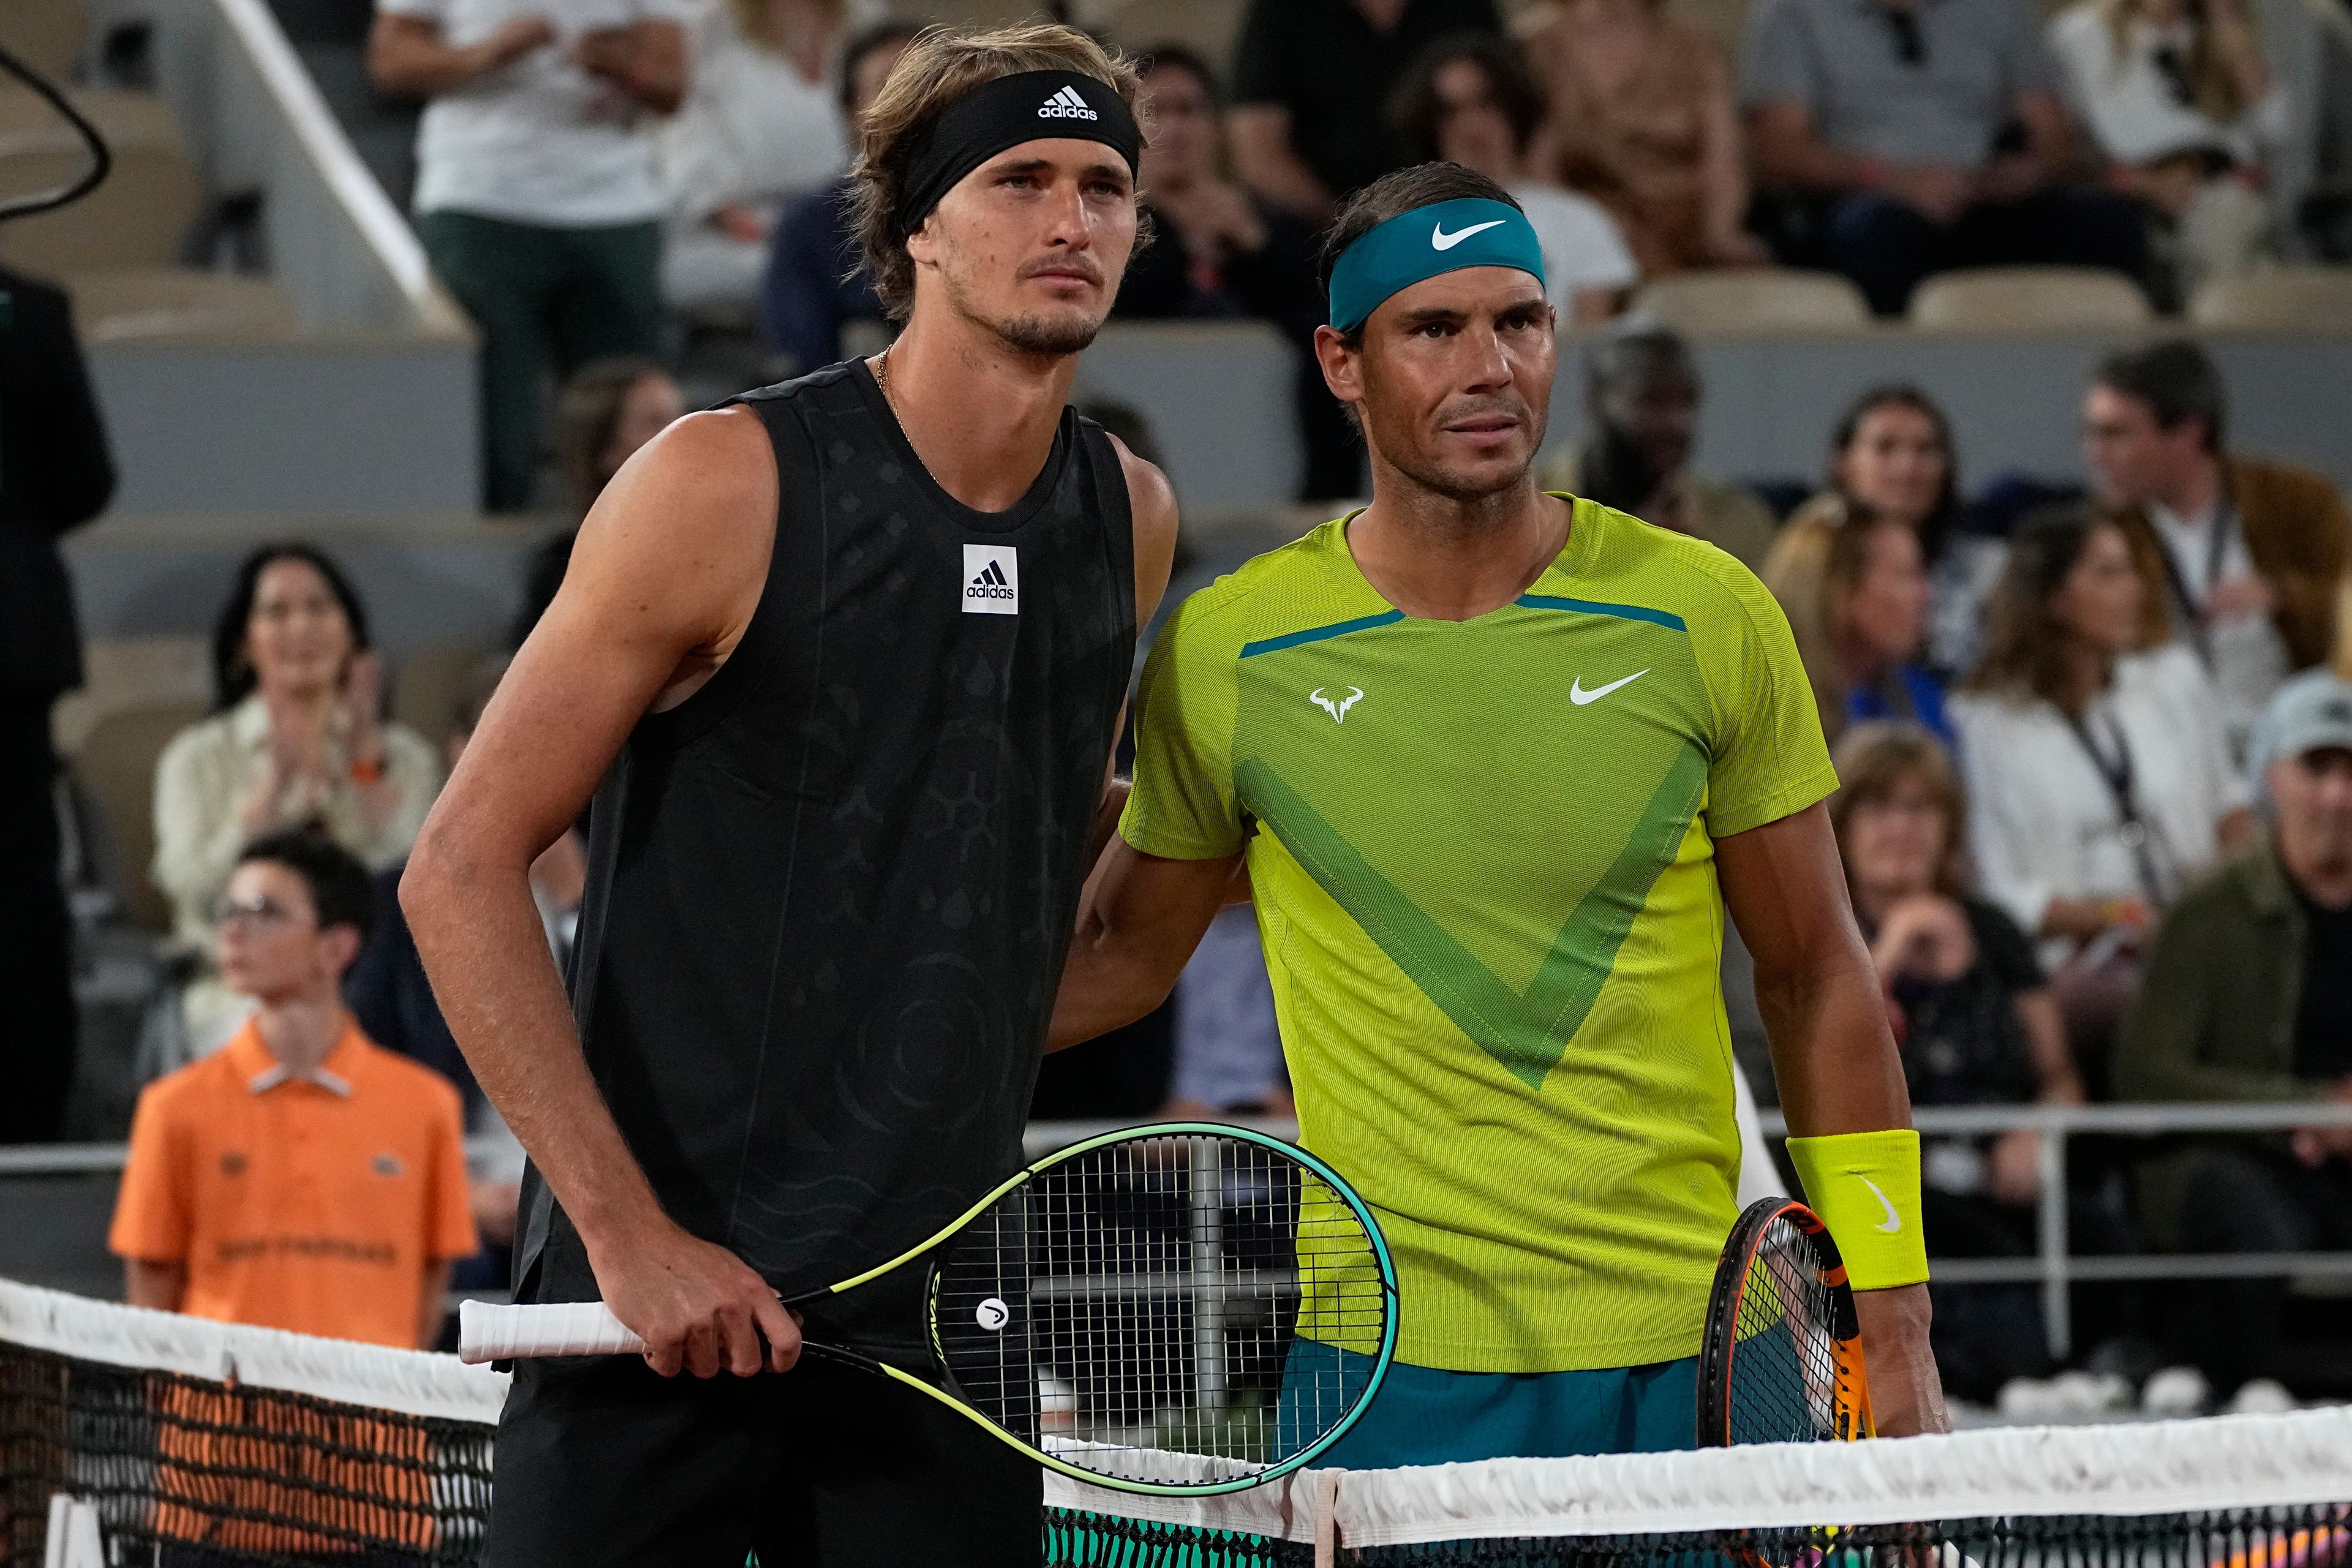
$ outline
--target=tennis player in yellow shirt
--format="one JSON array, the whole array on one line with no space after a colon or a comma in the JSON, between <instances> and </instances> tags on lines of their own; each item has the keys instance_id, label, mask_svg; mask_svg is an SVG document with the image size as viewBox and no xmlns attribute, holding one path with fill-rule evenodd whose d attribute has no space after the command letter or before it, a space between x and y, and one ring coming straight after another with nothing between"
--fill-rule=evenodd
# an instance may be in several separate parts
<instances>
[{"instance_id":1,"label":"tennis player in yellow shirt","mask_svg":"<svg viewBox=\"0 0 2352 1568\"><path fill-rule=\"evenodd\" d=\"M1159 638L1144 679L1134 791L1089 887L1052 1029L1055 1047L1091 1037L1156 1005L1246 866L1297 1097L1302 1141L1340 1170L1376 1209L1401 1270L1398 1364L1328 1462L1351 1468L1693 1446L1697 1355L1711 1271L1738 1210L1733 1068L1718 975L1726 905L1748 941L1806 1195L1830 1223L1856 1286L1879 1429L1895 1435L1947 1426L1929 1343L1916 1133L1878 984L1855 927L1823 801L1836 784L1788 626L1771 597L1731 556L1588 501L1540 493L1530 478L1555 375L1554 331L1535 233L1504 190L1454 164L1392 174L1349 201L1326 244L1331 316L1317 344L1328 385L1359 417L1371 455L1373 501L1192 595Z\"/></svg>"}]
</instances>

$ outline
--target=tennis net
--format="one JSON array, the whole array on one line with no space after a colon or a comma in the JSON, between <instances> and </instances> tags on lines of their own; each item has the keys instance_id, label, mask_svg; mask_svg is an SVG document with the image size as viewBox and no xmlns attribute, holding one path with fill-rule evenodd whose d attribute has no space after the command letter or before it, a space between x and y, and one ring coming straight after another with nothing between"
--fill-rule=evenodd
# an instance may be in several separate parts
<instances>
[{"instance_id":1,"label":"tennis net","mask_svg":"<svg viewBox=\"0 0 2352 1568\"><path fill-rule=\"evenodd\" d=\"M248 1564L335 1564L339 1568L426 1568L478 1562L488 1524L491 1436L508 1379L440 1357L148 1311L0 1281L0 1563L6 1568L97 1568L137 1563L142 1568L223 1568Z\"/></svg>"},{"instance_id":2,"label":"tennis net","mask_svg":"<svg viewBox=\"0 0 2352 1568\"><path fill-rule=\"evenodd\" d=\"M1310 1470L1242 1494L1167 1500L1123 1495L1053 1475L1046 1478L1046 1563L1050 1568L2345 1568L2352 1563L2352 1407L2296 1413L2098 1427L1999 1429L1898 1441L1766 1445L1667 1455L1489 1462L1381 1471Z\"/></svg>"}]
</instances>

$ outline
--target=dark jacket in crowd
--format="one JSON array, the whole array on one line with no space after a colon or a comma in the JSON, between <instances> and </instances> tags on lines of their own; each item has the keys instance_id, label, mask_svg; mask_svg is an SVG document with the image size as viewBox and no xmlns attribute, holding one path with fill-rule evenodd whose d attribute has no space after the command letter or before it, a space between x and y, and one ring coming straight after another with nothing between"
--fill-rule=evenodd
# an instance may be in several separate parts
<instances>
[{"instance_id":1,"label":"dark jacket in crowd","mask_svg":"<svg viewBox=\"0 0 2352 1568\"><path fill-rule=\"evenodd\" d=\"M849 203L855 184L845 176L828 186L805 194L786 205L774 226L760 305L762 331L771 347L793 361L793 374L804 374L842 359L841 333L845 323L857 319L881 320L883 311L849 226Z\"/></svg>"},{"instance_id":2,"label":"dark jacket in crowd","mask_svg":"<svg viewBox=\"0 0 2352 1568\"><path fill-rule=\"evenodd\" d=\"M2145 968L2141 989L2121 1034L2112 1071L2115 1095L2121 1100L2280 1102L2325 1099L2336 1079L2298 1071L2298 1023L2306 978L2307 918L2273 846L2266 838L2236 854L2187 891L2167 914ZM2153 1240L2166 1247L2195 1166L2195 1149L2152 1159L2142 1173L2142 1197ZM2352 976L2319 976L2320 982L2352 985Z\"/></svg>"},{"instance_id":3,"label":"dark jacket in crowd","mask_svg":"<svg viewBox=\"0 0 2352 1568\"><path fill-rule=\"evenodd\" d=\"M58 545L63 535L100 514L113 493L115 473L85 366L74 338L67 295L53 288L0 268L0 293L6 300L0 321L0 696L45 701L81 682L80 638L70 587Z\"/></svg>"}]
</instances>

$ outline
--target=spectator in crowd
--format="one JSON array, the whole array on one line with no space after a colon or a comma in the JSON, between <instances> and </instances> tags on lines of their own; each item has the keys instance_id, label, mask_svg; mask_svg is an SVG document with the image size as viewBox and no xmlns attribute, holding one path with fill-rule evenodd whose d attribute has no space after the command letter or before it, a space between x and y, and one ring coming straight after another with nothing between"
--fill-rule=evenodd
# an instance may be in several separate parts
<instances>
[{"instance_id":1,"label":"spectator in crowd","mask_svg":"<svg viewBox=\"0 0 2352 1568\"><path fill-rule=\"evenodd\" d=\"M2296 216L2301 231L2318 259L2333 263L2352 262L2352 43L2339 29L2334 34L2341 47L2320 48L2314 100L2316 110L2308 186Z\"/></svg>"},{"instance_id":2,"label":"spectator in crowd","mask_svg":"<svg viewBox=\"0 0 2352 1568\"><path fill-rule=\"evenodd\" d=\"M173 738L159 760L154 803L156 843L153 879L173 903L175 939L193 953L210 953L216 944L215 905L248 841L284 829L315 826L373 868L389 867L405 855L438 788L441 773L429 743L406 727L380 720L380 665L370 648L365 611L345 575L325 553L308 544L278 542L254 551L241 568L214 634L213 660L219 712ZM184 997L187 1045L199 1055L223 1042L248 1008L213 977L193 981Z\"/></svg>"},{"instance_id":3,"label":"spectator in crowd","mask_svg":"<svg viewBox=\"0 0 2352 1568\"><path fill-rule=\"evenodd\" d=\"M1864 722L1848 731L1833 753L1841 785L1830 806L1859 923L1886 993L1910 1097L1914 1106L2079 1103L2084 1095L2067 1047L2063 1021L2028 938L2000 908L1969 893L1965 877L1966 808L1954 767L1940 739L1914 723ZM2000 1136L1931 1138L1922 1150L1923 1217L1940 1256L2024 1256L2034 1250L2034 1206L2041 1194L2039 1137L2021 1129ZM2007 1376L2042 1360L2041 1325L2029 1291L2004 1290L1937 1292L1934 1349L1948 1385L1969 1398L1988 1398Z\"/></svg>"},{"instance_id":4,"label":"spectator in crowd","mask_svg":"<svg viewBox=\"0 0 2352 1568\"><path fill-rule=\"evenodd\" d=\"M2275 218L2265 193L2268 160L2291 132L2289 99L2270 71L2248 0L2077 0L2050 21L2047 37L2070 101L2110 168L2109 184L2132 196L2158 226L2158 250L2173 263L2178 296L2185 300L2206 277L2242 270L2276 254Z\"/></svg>"},{"instance_id":5,"label":"spectator in crowd","mask_svg":"<svg viewBox=\"0 0 2352 1568\"><path fill-rule=\"evenodd\" d=\"M2352 1103L2352 685L2332 680L2303 683L2277 701L2278 755L2265 772L2276 809L2274 832L2245 848L2183 897L2158 931L2146 985L2125 1029L2114 1072L2119 1097L2145 1100ZM2275 1139L2200 1140L2143 1166L2140 1194L2151 1240L2160 1247L2224 1254L2352 1248L2352 1128L2306 1128ZM2181 1287L2171 1329L2176 1353L2200 1365L2217 1388L2229 1389L2253 1376L2278 1374L2285 1278L2252 1274Z\"/></svg>"},{"instance_id":6,"label":"spectator in crowd","mask_svg":"<svg viewBox=\"0 0 2352 1568\"><path fill-rule=\"evenodd\" d=\"M2289 694L2307 686L2324 686L2334 680L2352 683L2352 573L2338 583L2336 596L2336 636L2328 661L2293 677L2284 683L2259 717L2247 741L2244 770L2258 814L2266 817L2273 814L2266 780L2268 766L2279 757L2278 717L2289 702Z\"/></svg>"},{"instance_id":7,"label":"spectator in crowd","mask_svg":"<svg viewBox=\"0 0 2352 1568\"><path fill-rule=\"evenodd\" d=\"M1502 24L1494 0L1249 0L1234 53L1233 107L1228 118L1236 175L1263 201L1323 226L1333 216L1339 199L1412 160L1385 112L1391 95L1412 61L1433 43L1464 33L1500 35Z\"/></svg>"},{"instance_id":8,"label":"spectator in crowd","mask_svg":"<svg viewBox=\"0 0 2352 1568\"><path fill-rule=\"evenodd\" d=\"M1762 264L1770 258L1763 245L1742 227L1750 196L1730 73L1716 41L1659 0L1568 0L1525 40L1528 58L1549 100L1549 113L1535 149L1538 169L1608 207L1645 276L1710 266Z\"/></svg>"},{"instance_id":9,"label":"spectator in crowd","mask_svg":"<svg viewBox=\"0 0 2352 1568\"><path fill-rule=\"evenodd\" d=\"M416 228L435 268L479 327L486 507L497 512L530 506L538 468L541 378L551 362L559 376L604 354L652 353L658 327L662 201L646 119L677 110L687 84L683 0L381 0L369 49L373 77L386 93L431 99L419 132Z\"/></svg>"},{"instance_id":10,"label":"spectator in crowd","mask_svg":"<svg viewBox=\"0 0 2352 1568\"><path fill-rule=\"evenodd\" d=\"M1718 546L1753 570L1760 569L1773 541L1774 521L1760 500L1745 489L1709 479L1690 468L1703 386L1696 364L1682 337L1662 325L1628 325L1612 331L1591 344L1586 359L1585 396L1590 432L1580 447L1553 458L1543 476L1546 488L1579 495Z\"/></svg>"},{"instance_id":11,"label":"spectator in crowd","mask_svg":"<svg viewBox=\"0 0 2352 1568\"><path fill-rule=\"evenodd\" d=\"M883 311L851 232L849 202L854 184L845 174L826 185L787 203L773 227L761 300L761 329L770 347L789 360L792 374L806 374L843 359L842 329L850 321L881 321ZM908 23L884 21L860 31L842 48L836 90L841 110L852 133L905 47L919 29Z\"/></svg>"},{"instance_id":12,"label":"spectator in crowd","mask_svg":"<svg viewBox=\"0 0 2352 1568\"><path fill-rule=\"evenodd\" d=\"M1176 1119L1236 1114L1289 1117L1295 1112L1263 949L1252 906L1246 903L1224 907L1213 919L1175 984L1174 1058L1170 1098L1163 1113Z\"/></svg>"},{"instance_id":13,"label":"spectator in crowd","mask_svg":"<svg viewBox=\"0 0 2352 1568\"><path fill-rule=\"evenodd\" d=\"M2026 7L2007 0L1765 0L1750 14L1743 88L1759 182L1811 205L1821 258L1855 280L1879 315L1899 315L1920 279L1945 268L2034 263L2113 268L2139 279L2147 270L2146 234L2137 211L2126 197L2070 184L2075 153L2053 69Z\"/></svg>"},{"instance_id":14,"label":"spectator in crowd","mask_svg":"<svg viewBox=\"0 0 2352 1568\"><path fill-rule=\"evenodd\" d=\"M771 233L784 204L804 193L825 187L845 170L850 150L845 106L835 84L840 69L835 56L846 28L850 0L728 0L708 12L697 32L688 90L679 112L660 130L656 149L669 213L662 260L663 294L673 309L729 319L748 315L766 265Z\"/></svg>"},{"instance_id":15,"label":"spectator in crowd","mask_svg":"<svg viewBox=\"0 0 2352 1568\"><path fill-rule=\"evenodd\" d=\"M2334 642L2336 588L2352 559L2352 518L2331 479L2316 472L2230 453L2226 444L2226 395L2218 369L2201 348L2185 340L2117 351L2097 367L2084 402L2084 452L2097 491L2161 591L2144 609L2147 636L2176 636L2202 660L2221 694L2225 727L2234 745L2242 745L2257 714L2287 674L2322 663Z\"/></svg>"},{"instance_id":16,"label":"spectator in crowd","mask_svg":"<svg viewBox=\"0 0 2352 1568\"><path fill-rule=\"evenodd\" d=\"M2242 782L2231 765L2210 682L2192 656L2175 645L2141 652L2143 600L2151 588L2113 521L2075 509L2035 519L2018 533L1993 605L1989 644L1981 662L1950 705L1971 803L1970 847L1983 892L2041 942L2081 1062L2104 1064L2108 1040L2137 984L2139 942L2153 916L2222 850L2242 841L2252 826Z\"/></svg>"},{"instance_id":17,"label":"spectator in crowd","mask_svg":"<svg viewBox=\"0 0 2352 1568\"><path fill-rule=\"evenodd\" d=\"M1594 202L1530 173L1528 153L1545 112L1542 94L1514 46L1506 39L1471 36L1444 42L1424 52L1407 71L1391 103L1391 119L1407 139L1414 161L1444 160L1473 169L1508 189L1536 231L1543 256L1548 295L1563 321L1592 326L1621 310L1640 276L1634 259L1611 215Z\"/></svg>"},{"instance_id":18,"label":"spectator in crowd","mask_svg":"<svg viewBox=\"0 0 2352 1568\"><path fill-rule=\"evenodd\" d=\"M218 908L218 968L228 984L255 1003L255 1013L224 1050L153 1082L141 1094L109 1245L126 1262L126 1297L132 1305L404 1348L430 1347L439 1336L451 1260L475 1252L457 1093L439 1075L372 1044L341 1005L341 979L363 942L373 909L367 869L331 839L299 831L267 836L243 849Z\"/></svg>"},{"instance_id":19,"label":"spectator in crowd","mask_svg":"<svg viewBox=\"0 0 2352 1568\"><path fill-rule=\"evenodd\" d=\"M1787 614L1814 691L1825 735L1834 741L1850 724L1874 720L1911 721L1948 746L1952 741L1941 679L1919 663L1926 639L1930 588L1917 531L1908 523L1850 507L1834 524L1804 530L1774 552L1764 579Z\"/></svg>"},{"instance_id":20,"label":"spectator in crowd","mask_svg":"<svg viewBox=\"0 0 2352 1568\"><path fill-rule=\"evenodd\" d=\"M1262 203L1225 174L1216 80L1205 59L1180 45L1160 45L1143 54L1140 66L1151 132L1139 171L1143 204L1154 228L1154 242L1137 254L1121 281L1113 314L1127 319L1201 319L1255 317L1276 326L1297 349L1293 390L1307 458L1299 499L1312 500L1353 497L1361 489L1361 444L1328 392L1313 354L1314 335L1328 315L1316 271L1317 229L1299 216Z\"/></svg>"},{"instance_id":21,"label":"spectator in crowd","mask_svg":"<svg viewBox=\"0 0 2352 1568\"><path fill-rule=\"evenodd\" d=\"M686 411L681 392L674 379L654 360L638 356L615 356L587 365L564 384L557 402L557 468L572 525L550 537L527 557L521 603L510 631L510 642L519 647L551 601L568 567L578 524L625 462Z\"/></svg>"},{"instance_id":22,"label":"spectator in crowd","mask_svg":"<svg viewBox=\"0 0 2352 1568\"><path fill-rule=\"evenodd\" d=\"M1983 641L1985 607L2005 557L2000 541L1963 530L1958 459L1948 422L1940 407L1920 389L1906 384L1886 384L1868 388L1850 404L1832 429L1825 489L1800 507L1784 528L1779 548L1822 557L1822 541L1810 537L1855 510L1906 522L1918 534L1932 588L1927 664L1952 675L1972 668ZM1767 566L1767 575L1787 570Z\"/></svg>"},{"instance_id":23,"label":"spectator in crowd","mask_svg":"<svg viewBox=\"0 0 2352 1568\"><path fill-rule=\"evenodd\" d=\"M81 684L81 647L73 596L57 542L102 511L114 489L115 470L63 292L0 268L0 293L10 313L0 321L0 992L8 1012L0 1070L9 1089L0 1096L0 1144L58 1138L73 1070L78 1019L71 983L71 925L59 878L60 839L54 799L58 763L52 742L51 710L59 694Z\"/></svg>"}]
</instances>

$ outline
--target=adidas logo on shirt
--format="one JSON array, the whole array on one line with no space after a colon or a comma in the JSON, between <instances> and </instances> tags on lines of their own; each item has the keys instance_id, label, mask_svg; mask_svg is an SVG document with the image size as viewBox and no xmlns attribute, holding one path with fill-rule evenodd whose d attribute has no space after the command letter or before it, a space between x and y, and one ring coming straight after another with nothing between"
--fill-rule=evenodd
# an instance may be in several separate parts
<instances>
[{"instance_id":1,"label":"adidas logo on shirt","mask_svg":"<svg viewBox=\"0 0 2352 1568\"><path fill-rule=\"evenodd\" d=\"M1071 87L1065 86L1050 96L1038 111L1038 118L1082 119L1094 121L1099 117Z\"/></svg>"},{"instance_id":2,"label":"adidas logo on shirt","mask_svg":"<svg viewBox=\"0 0 2352 1568\"><path fill-rule=\"evenodd\" d=\"M963 546L963 569L966 579L961 608L965 614L1018 615L1019 584L1017 548L1011 546L967 544Z\"/></svg>"}]
</instances>

